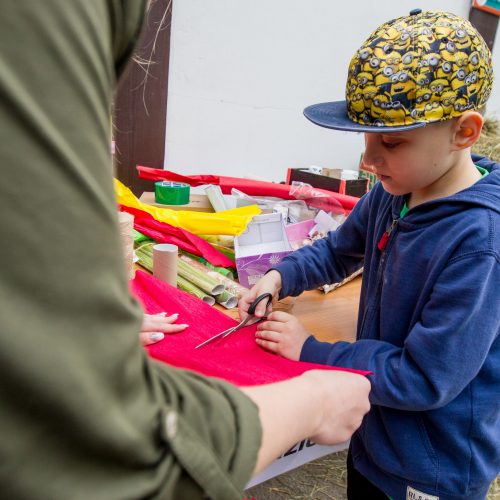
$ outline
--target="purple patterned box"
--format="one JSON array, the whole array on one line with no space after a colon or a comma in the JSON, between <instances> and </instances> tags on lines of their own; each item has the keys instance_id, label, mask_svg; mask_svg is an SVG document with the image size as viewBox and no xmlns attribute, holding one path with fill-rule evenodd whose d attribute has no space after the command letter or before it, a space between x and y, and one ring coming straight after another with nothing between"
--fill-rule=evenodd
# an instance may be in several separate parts
<instances>
[{"instance_id":1,"label":"purple patterned box","mask_svg":"<svg viewBox=\"0 0 500 500\"><path fill-rule=\"evenodd\" d=\"M244 286L251 287L271 268L275 266L287 255L292 251L287 237L283 220L281 213L272 213L270 214L262 214L254 217L242 234L235 238L235 253L237 270L240 283Z\"/></svg>"}]
</instances>

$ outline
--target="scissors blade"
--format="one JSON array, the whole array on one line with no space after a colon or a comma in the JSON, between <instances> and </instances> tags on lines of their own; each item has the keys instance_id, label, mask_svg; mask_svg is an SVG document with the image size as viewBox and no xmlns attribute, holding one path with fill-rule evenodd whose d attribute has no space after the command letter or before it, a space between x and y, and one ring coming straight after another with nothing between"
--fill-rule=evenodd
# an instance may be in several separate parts
<instances>
[{"instance_id":1,"label":"scissors blade","mask_svg":"<svg viewBox=\"0 0 500 500\"><path fill-rule=\"evenodd\" d=\"M272 295L269 293L264 293L256 298L249 307L248 314L245 319L241 321L238 325L225 330L211 337L194 348L197 349L209 344L219 339L226 337L230 334L248 325L249 326L257 323L266 319L268 319L265 316L261 318L256 318L254 315L255 309L262 300L267 299L266 309L272 299ZM255 321L251 321L252 319L256 319Z\"/></svg>"},{"instance_id":2,"label":"scissors blade","mask_svg":"<svg viewBox=\"0 0 500 500\"><path fill-rule=\"evenodd\" d=\"M209 344L213 342L230 334L230 333L236 329L236 326L225 330L213 336L196 346L195 349L197 349Z\"/></svg>"}]
</instances>

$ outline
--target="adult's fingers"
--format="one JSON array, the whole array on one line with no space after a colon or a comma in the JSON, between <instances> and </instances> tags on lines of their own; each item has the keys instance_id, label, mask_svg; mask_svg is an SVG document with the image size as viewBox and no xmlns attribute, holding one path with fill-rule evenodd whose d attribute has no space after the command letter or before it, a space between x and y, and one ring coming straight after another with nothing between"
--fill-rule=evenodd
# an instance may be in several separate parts
<instances>
[{"instance_id":1,"label":"adult's fingers","mask_svg":"<svg viewBox=\"0 0 500 500\"><path fill-rule=\"evenodd\" d=\"M364 376L351 373L343 372L322 371L318 372L314 370L306 373L305 376L317 380L317 386L323 390L322 405L318 413L320 417L318 429L311 437L319 444L329 444L333 442L340 442L348 439L361 423L364 415L369 411L370 406L368 397L370 389L370 383Z\"/></svg>"},{"instance_id":2,"label":"adult's fingers","mask_svg":"<svg viewBox=\"0 0 500 500\"><path fill-rule=\"evenodd\" d=\"M186 329L190 325L184 324L169 324L163 326L162 331L140 331L140 339L141 343L145 346L153 344L160 341L164 339L165 334L174 334L179 333Z\"/></svg>"},{"instance_id":3,"label":"adult's fingers","mask_svg":"<svg viewBox=\"0 0 500 500\"><path fill-rule=\"evenodd\" d=\"M146 332L142 331L144 332L140 332L140 340L142 345L145 346L151 345L156 343L164 338L164 333L162 332Z\"/></svg>"},{"instance_id":4,"label":"adult's fingers","mask_svg":"<svg viewBox=\"0 0 500 500\"><path fill-rule=\"evenodd\" d=\"M143 322L141 327L141 331L146 332L153 332L176 333L185 329L187 325L179 325L174 322L179 318L177 313L167 316L164 312L156 315L144 315Z\"/></svg>"},{"instance_id":5,"label":"adult's fingers","mask_svg":"<svg viewBox=\"0 0 500 500\"><path fill-rule=\"evenodd\" d=\"M170 325L165 325L162 331L167 334L174 334L179 333L185 330L189 325L187 324L172 324Z\"/></svg>"},{"instance_id":6,"label":"adult's fingers","mask_svg":"<svg viewBox=\"0 0 500 500\"><path fill-rule=\"evenodd\" d=\"M178 318L179 314L177 313L171 314L173 315L169 315L166 313L162 313L155 315L150 315L147 320L153 324L158 324L171 323L175 322Z\"/></svg>"}]
</instances>

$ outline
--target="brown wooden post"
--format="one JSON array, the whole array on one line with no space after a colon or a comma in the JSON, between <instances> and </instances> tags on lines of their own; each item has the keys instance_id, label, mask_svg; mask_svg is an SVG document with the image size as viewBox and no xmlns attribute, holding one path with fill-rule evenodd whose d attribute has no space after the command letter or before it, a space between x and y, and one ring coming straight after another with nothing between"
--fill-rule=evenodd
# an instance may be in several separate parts
<instances>
[{"instance_id":1,"label":"brown wooden post","mask_svg":"<svg viewBox=\"0 0 500 500\"><path fill-rule=\"evenodd\" d=\"M492 13L472 7L471 8L469 14L469 20L473 26L477 29L485 41L491 51L493 51L493 47L495 39L498 23L498 16Z\"/></svg>"},{"instance_id":2,"label":"brown wooden post","mask_svg":"<svg viewBox=\"0 0 500 500\"><path fill-rule=\"evenodd\" d=\"M472 7L470 8L469 15L469 20L481 35L485 41L490 50L493 51L494 44L498 23L498 16L489 12ZM487 110L488 104L486 102L485 110Z\"/></svg>"},{"instance_id":3,"label":"brown wooden post","mask_svg":"<svg viewBox=\"0 0 500 500\"><path fill-rule=\"evenodd\" d=\"M130 64L121 82L115 97L114 107L113 134L115 142L115 175L138 196L145 190L152 190L152 181L139 180L135 167L139 164L162 169L164 164L168 77L172 0L152 0L145 21L134 59Z\"/></svg>"}]
</instances>

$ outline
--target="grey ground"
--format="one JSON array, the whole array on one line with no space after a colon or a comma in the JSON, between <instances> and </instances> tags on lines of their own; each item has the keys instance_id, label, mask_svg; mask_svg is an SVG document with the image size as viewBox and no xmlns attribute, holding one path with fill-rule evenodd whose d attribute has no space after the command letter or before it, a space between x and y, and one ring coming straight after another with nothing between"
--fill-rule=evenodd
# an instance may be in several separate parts
<instances>
[{"instance_id":1,"label":"grey ground","mask_svg":"<svg viewBox=\"0 0 500 500\"><path fill-rule=\"evenodd\" d=\"M271 479L246 491L245 496L249 499L254 498L258 500L279 500L283 499L298 500L314 499L321 500L346 500L346 471L345 462L348 451L342 451L327 456L304 465L294 470ZM491 487L487 500L500 500L500 475Z\"/></svg>"}]
</instances>

